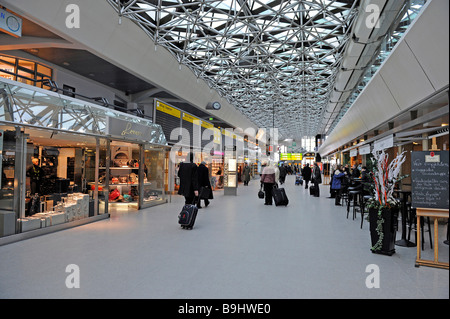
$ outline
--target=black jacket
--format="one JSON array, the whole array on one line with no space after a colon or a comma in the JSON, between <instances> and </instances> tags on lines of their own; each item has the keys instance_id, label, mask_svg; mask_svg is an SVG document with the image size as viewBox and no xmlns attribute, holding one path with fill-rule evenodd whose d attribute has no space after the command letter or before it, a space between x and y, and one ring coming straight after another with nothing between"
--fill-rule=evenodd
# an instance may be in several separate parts
<instances>
[{"instance_id":1,"label":"black jacket","mask_svg":"<svg viewBox=\"0 0 450 319\"><path fill-rule=\"evenodd\" d=\"M195 197L194 191L199 191L198 180L198 166L194 163L180 163L179 171L178 172L178 176L180 179L180 186L177 194L187 197Z\"/></svg>"},{"instance_id":2,"label":"black jacket","mask_svg":"<svg viewBox=\"0 0 450 319\"><path fill-rule=\"evenodd\" d=\"M309 181L311 178L311 168L309 166L305 166L302 171L302 173L303 179Z\"/></svg>"},{"instance_id":3,"label":"black jacket","mask_svg":"<svg viewBox=\"0 0 450 319\"><path fill-rule=\"evenodd\" d=\"M322 183L321 174L320 168L317 166L313 166L312 179L313 182L316 183L320 184Z\"/></svg>"},{"instance_id":4,"label":"black jacket","mask_svg":"<svg viewBox=\"0 0 450 319\"><path fill-rule=\"evenodd\" d=\"M207 167L203 164L200 164L198 167L197 171L198 173L198 185L199 189L202 187L207 187L211 190L211 186L209 176L209 171ZM210 195L208 199L213 199L212 191L210 191Z\"/></svg>"}]
</instances>

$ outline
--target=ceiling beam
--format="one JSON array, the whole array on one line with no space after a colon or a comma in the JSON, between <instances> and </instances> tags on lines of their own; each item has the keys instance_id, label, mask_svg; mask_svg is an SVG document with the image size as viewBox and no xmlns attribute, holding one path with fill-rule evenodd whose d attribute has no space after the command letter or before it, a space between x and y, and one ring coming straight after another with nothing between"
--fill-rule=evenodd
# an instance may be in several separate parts
<instances>
[{"instance_id":1,"label":"ceiling beam","mask_svg":"<svg viewBox=\"0 0 450 319\"><path fill-rule=\"evenodd\" d=\"M66 40L62 39L41 37L25 36L18 38L14 38L13 42L11 36L4 34L6 35L0 35L0 51L19 50L37 49L44 48L57 48L76 49L80 49L80 45L76 46L72 43Z\"/></svg>"}]
</instances>

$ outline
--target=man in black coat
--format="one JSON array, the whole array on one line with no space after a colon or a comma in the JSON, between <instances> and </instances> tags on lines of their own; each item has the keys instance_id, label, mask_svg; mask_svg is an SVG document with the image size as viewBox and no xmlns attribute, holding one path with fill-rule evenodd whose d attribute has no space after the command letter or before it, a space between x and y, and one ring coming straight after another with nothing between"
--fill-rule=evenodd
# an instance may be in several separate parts
<instances>
[{"instance_id":1,"label":"man in black coat","mask_svg":"<svg viewBox=\"0 0 450 319\"><path fill-rule=\"evenodd\" d=\"M209 175L209 171L207 167L205 162L201 162L201 163L198 167L198 183L200 200L199 198L197 207L202 209L201 204L201 199L204 199L205 205L206 208L209 204L209 199L213 199L212 189L211 187Z\"/></svg>"},{"instance_id":2,"label":"man in black coat","mask_svg":"<svg viewBox=\"0 0 450 319\"><path fill-rule=\"evenodd\" d=\"M311 169L309 165L309 163L308 162L304 168L303 167L302 174L303 178L305 182L305 189L308 189L308 184L311 178Z\"/></svg>"},{"instance_id":3,"label":"man in black coat","mask_svg":"<svg viewBox=\"0 0 450 319\"><path fill-rule=\"evenodd\" d=\"M185 204L193 204L196 197L198 197L198 192L199 188L198 183L198 169L197 165L193 161L193 153L189 153L186 158L186 161L181 163L179 168L178 175L180 179L180 184L178 192L179 195L183 195L185 198Z\"/></svg>"}]
</instances>

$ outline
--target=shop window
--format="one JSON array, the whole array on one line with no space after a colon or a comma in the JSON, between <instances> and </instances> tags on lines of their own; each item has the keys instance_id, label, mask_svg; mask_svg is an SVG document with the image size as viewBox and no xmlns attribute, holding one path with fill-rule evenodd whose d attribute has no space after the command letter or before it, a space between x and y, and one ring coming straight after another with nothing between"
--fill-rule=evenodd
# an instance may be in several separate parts
<instances>
[{"instance_id":1,"label":"shop window","mask_svg":"<svg viewBox=\"0 0 450 319\"><path fill-rule=\"evenodd\" d=\"M16 151L16 133L13 127L0 126L0 170L2 177L0 181L0 237L12 235L16 233L16 214L14 210L14 187L15 173Z\"/></svg>"},{"instance_id":2,"label":"shop window","mask_svg":"<svg viewBox=\"0 0 450 319\"><path fill-rule=\"evenodd\" d=\"M43 88L49 88L46 85L44 80L47 79L52 80L53 73L52 69L39 63L29 60L21 59L9 56L0 55L0 77L6 78L12 80L36 86Z\"/></svg>"},{"instance_id":3,"label":"shop window","mask_svg":"<svg viewBox=\"0 0 450 319\"><path fill-rule=\"evenodd\" d=\"M111 141L111 160L109 174L109 195L110 211L113 212L127 211L130 209L137 210L139 207L139 189L140 185L139 172L139 167L140 149L138 144L127 143L115 141ZM100 170L101 174L106 174L106 168L101 167Z\"/></svg>"},{"instance_id":4,"label":"shop window","mask_svg":"<svg viewBox=\"0 0 450 319\"><path fill-rule=\"evenodd\" d=\"M6 127L0 127L0 156L1 160L0 165L2 176L0 183L0 210L13 210L14 185L15 169L15 150L16 146L15 133L14 129L9 129Z\"/></svg>"},{"instance_id":5,"label":"shop window","mask_svg":"<svg viewBox=\"0 0 450 319\"><path fill-rule=\"evenodd\" d=\"M144 152L144 181L143 185L144 189L143 196L143 203L144 207L160 204L166 202L165 193L165 176L166 168L165 170L166 154L164 148L147 146Z\"/></svg>"},{"instance_id":6,"label":"shop window","mask_svg":"<svg viewBox=\"0 0 450 319\"><path fill-rule=\"evenodd\" d=\"M27 128L25 132L29 136L26 155L24 160L26 167L26 186L25 207L23 215L19 218L18 223L22 232L74 221L87 218L104 212L104 205L95 204L102 198L102 193L98 194L95 188L97 151L103 147L97 147L98 139L87 136ZM99 152L99 158L105 161L106 152Z\"/></svg>"}]
</instances>

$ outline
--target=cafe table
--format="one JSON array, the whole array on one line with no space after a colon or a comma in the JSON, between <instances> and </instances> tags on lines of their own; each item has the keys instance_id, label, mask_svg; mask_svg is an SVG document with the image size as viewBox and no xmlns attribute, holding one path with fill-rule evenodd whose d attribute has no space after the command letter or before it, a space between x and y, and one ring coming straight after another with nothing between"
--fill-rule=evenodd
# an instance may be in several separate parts
<instances>
[{"instance_id":1,"label":"cafe table","mask_svg":"<svg viewBox=\"0 0 450 319\"><path fill-rule=\"evenodd\" d=\"M396 245L406 247L414 247L417 245L416 244L406 239L407 227L406 223L407 215L407 209L406 204L408 201L409 196L411 195L411 191L396 189L398 190L394 190L394 193L401 195L401 205L402 227L402 235L401 239L395 242Z\"/></svg>"}]
</instances>

